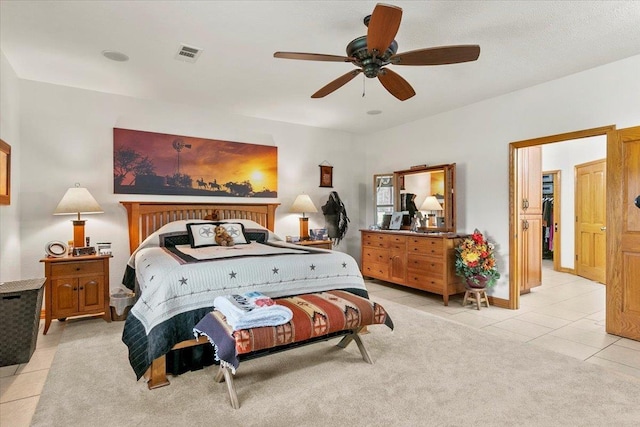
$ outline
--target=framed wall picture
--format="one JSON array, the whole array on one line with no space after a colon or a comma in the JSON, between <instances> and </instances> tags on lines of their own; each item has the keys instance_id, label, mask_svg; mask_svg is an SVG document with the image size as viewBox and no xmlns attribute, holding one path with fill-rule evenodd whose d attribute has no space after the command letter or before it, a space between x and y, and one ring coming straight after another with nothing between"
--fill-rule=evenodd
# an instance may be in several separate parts
<instances>
[{"instance_id":1,"label":"framed wall picture","mask_svg":"<svg viewBox=\"0 0 640 427\"><path fill-rule=\"evenodd\" d=\"M2 140L0 138L0 205L10 205L11 179L11 146Z\"/></svg>"},{"instance_id":2,"label":"framed wall picture","mask_svg":"<svg viewBox=\"0 0 640 427\"><path fill-rule=\"evenodd\" d=\"M393 212L391 216L391 220L389 225L389 229L392 230L400 230L402 225L403 219L403 213L401 212Z\"/></svg>"},{"instance_id":3,"label":"framed wall picture","mask_svg":"<svg viewBox=\"0 0 640 427\"><path fill-rule=\"evenodd\" d=\"M115 194L142 194L229 197L260 197L273 198L277 197L277 146L271 146L187 136L114 128L113 177Z\"/></svg>"},{"instance_id":4,"label":"framed wall picture","mask_svg":"<svg viewBox=\"0 0 640 427\"><path fill-rule=\"evenodd\" d=\"M332 182L332 171L333 167L329 165L319 165L320 169L320 183L319 187L326 187L331 188L333 187Z\"/></svg>"}]
</instances>

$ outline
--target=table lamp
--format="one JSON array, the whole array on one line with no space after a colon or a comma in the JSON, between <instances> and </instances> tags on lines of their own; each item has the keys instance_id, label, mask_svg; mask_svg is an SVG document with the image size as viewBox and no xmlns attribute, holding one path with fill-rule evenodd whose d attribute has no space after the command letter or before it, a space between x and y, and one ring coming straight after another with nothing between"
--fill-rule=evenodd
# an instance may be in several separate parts
<instances>
[{"instance_id":1,"label":"table lamp","mask_svg":"<svg viewBox=\"0 0 640 427\"><path fill-rule=\"evenodd\" d=\"M104 213L102 209L95 199L86 188L81 187L76 182L75 187L68 189L54 211L53 215L77 214L77 219L73 220L74 238L74 247L85 247L85 238L84 229L86 220L81 220L80 214Z\"/></svg>"},{"instance_id":2,"label":"table lamp","mask_svg":"<svg viewBox=\"0 0 640 427\"><path fill-rule=\"evenodd\" d=\"M318 212L310 197L306 194L302 194L297 196L294 202L289 211L289 212L294 213L302 213L302 217L300 219L300 240L309 240L308 225L308 219L305 215L305 213L313 212L312 213Z\"/></svg>"},{"instance_id":3,"label":"table lamp","mask_svg":"<svg viewBox=\"0 0 640 427\"><path fill-rule=\"evenodd\" d=\"M436 227L435 217L437 211L442 211L443 209L435 196L427 196L422 205L421 206L420 211L428 211L429 222L428 226L432 227Z\"/></svg>"}]
</instances>

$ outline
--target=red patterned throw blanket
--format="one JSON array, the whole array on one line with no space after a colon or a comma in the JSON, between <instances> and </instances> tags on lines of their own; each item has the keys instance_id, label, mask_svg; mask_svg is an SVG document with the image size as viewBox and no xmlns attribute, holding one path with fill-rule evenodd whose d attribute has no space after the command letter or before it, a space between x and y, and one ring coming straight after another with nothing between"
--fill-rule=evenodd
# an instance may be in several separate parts
<instances>
[{"instance_id":1,"label":"red patterned throw blanket","mask_svg":"<svg viewBox=\"0 0 640 427\"><path fill-rule=\"evenodd\" d=\"M194 328L195 336L206 335L215 348L216 358L220 360L221 367L229 368L234 373L239 364L241 355L250 355L256 352L336 335L344 331L355 331L367 325L384 324L393 330L393 323L383 307L372 301L344 291L335 290L319 293L314 293L274 299L277 304L288 307L293 313L292 321L279 326L260 327L233 331L220 311L214 311L206 315Z\"/></svg>"}]
</instances>

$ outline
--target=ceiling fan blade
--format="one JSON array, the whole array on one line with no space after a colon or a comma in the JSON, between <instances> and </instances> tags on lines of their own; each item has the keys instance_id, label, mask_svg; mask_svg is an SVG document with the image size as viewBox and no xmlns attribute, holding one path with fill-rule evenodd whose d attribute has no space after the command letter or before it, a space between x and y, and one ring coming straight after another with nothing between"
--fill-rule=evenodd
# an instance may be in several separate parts
<instances>
[{"instance_id":1,"label":"ceiling fan blade","mask_svg":"<svg viewBox=\"0 0 640 427\"><path fill-rule=\"evenodd\" d=\"M360 69L354 69L348 73L343 75L326 85L311 96L311 98L321 98L333 92L341 87L350 81L363 71Z\"/></svg>"},{"instance_id":2,"label":"ceiling fan blade","mask_svg":"<svg viewBox=\"0 0 640 427\"><path fill-rule=\"evenodd\" d=\"M380 56L387 50L393 41L398 31L402 16L402 9L396 6L381 4L376 4L368 25L367 38L367 51L377 50Z\"/></svg>"},{"instance_id":3,"label":"ceiling fan blade","mask_svg":"<svg viewBox=\"0 0 640 427\"><path fill-rule=\"evenodd\" d=\"M415 92L411 85L403 78L398 74L387 68L383 68L378 76L378 78L383 86L394 96L398 99L402 101L406 100L414 96Z\"/></svg>"},{"instance_id":4,"label":"ceiling fan blade","mask_svg":"<svg viewBox=\"0 0 640 427\"><path fill-rule=\"evenodd\" d=\"M288 52L275 52L274 55L275 58L291 59L302 60L321 61L340 62L351 62L355 60L355 58L345 57L346 56L332 55L310 53Z\"/></svg>"},{"instance_id":5,"label":"ceiling fan blade","mask_svg":"<svg viewBox=\"0 0 640 427\"><path fill-rule=\"evenodd\" d=\"M480 46L476 45L456 45L454 46L449 46L435 47L415 50L394 55L388 60L395 65L438 65L459 63L473 61L478 59L480 52Z\"/></svg>"}]
</instances>

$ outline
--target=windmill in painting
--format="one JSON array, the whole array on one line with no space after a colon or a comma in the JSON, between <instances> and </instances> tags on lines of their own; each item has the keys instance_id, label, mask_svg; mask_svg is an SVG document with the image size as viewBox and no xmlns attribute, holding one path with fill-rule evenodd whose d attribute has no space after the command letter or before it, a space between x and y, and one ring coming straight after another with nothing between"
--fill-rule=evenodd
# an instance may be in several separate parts
<instances>
[{"instance_id":1,"label":"windmill in painting","mask_svg":"<svg viewBox=\"0 0 640 427\"><path fill-rule=\"evenodd\" d=\"M139 194L274 198L277 197L277 147L148 132L114 128L114 194Z\"/></svg>"}]
</instances>

